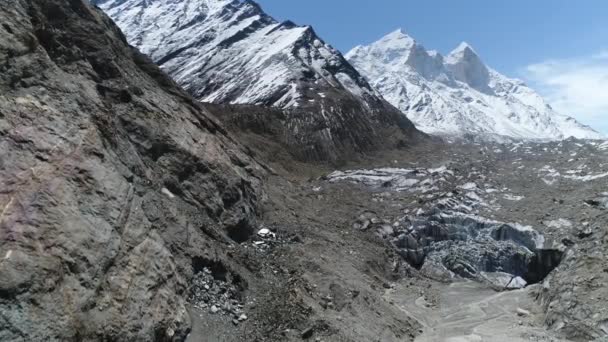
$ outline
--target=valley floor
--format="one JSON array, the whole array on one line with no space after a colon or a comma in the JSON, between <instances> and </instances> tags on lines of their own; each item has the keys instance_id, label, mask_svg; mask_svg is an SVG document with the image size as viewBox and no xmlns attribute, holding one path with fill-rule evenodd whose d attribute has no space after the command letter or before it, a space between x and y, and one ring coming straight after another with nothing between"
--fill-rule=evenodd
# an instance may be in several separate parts
<instances>
[{"instance_id":1,"label":"valley floor","mask_svg":"<svg viewBox=\"0 0 608 342\"><path fill-rule=\"evenodd\" d=\"M242 341L415 341L588 341L608 335L607 291L604 285L608 278L608 234L606 210L608 199L608 149L598 142L567 141L560 143L498 144L494 145L454 144L443 146L418 146L407 152L393 152L377 158L346 166L338 173L330 168L303 166L296 170L282 170L278 164L268 186L268 199L263 216L262 230L253 240L234 247L236 257L249 266L240 276L248 283L242 294L243 311L249 318L239 321L226 312L210 313L208 308L197 310L190 341ZM408 235L417 238L412 247Z\"/></svg>"},{"instance_id":2,"label":"valley floor","mask_svg":"<svg viewBox=\"0 0 608 342\"><path fill-rule=\"evenodd\" d=\"M425 342L440 341L463 342L493 342L554 341L563 341L544 328L542 319L543 315L539 306L534 300L529 289L499 292L473 281L458 281L448 285L442 284L433 284L438 296L431 302L424 296L413 294L405 287L400 284L393 290L386 294L385 298L399 306L406 314L417 319L423 326L424 333L418 336L415 341Z\"/></svg>"}]
</instances>

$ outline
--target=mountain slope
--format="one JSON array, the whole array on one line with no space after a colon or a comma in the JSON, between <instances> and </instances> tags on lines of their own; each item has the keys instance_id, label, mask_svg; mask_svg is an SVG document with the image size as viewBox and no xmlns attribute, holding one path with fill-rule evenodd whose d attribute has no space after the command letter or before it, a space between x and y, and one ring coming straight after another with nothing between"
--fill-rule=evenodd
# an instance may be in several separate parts
<instances>
[{"instance_id":1,"label":"mountain slope","mask_svg":"<svg viewBox=\"0 0 608 342\"><path fill-rule=\"evenodd\" d=\"M284 123L287 129L284 135L295 135L295 140L287 143L297 148L297 154L333 160L347 150L364 151L410 140L417 131L407 119L400 117L398 110L386 102L344 58L339 52L319 38L311 27L296 25L289 21L280 23L269 16L253 1L221 0L194 0L177 2L168 0L96 0L96 4L112 17L125 33L129 42L148 55L199 101L225 104L251 104L277 108L285 111L287 117ZM386 128L393 132L387 135Z\"/></svg>"},{"instance_id":2,"label":"mountain slope","mask_svg":"<svg viewBox=\"0 0 608 342\"><path fill-rule=\"evenodd\" d=\"M0 341L183 341L190 331L191 321L187 310L188 290L194 273L204 262L227 265L226 245L248 238L255 228L264 172L204 108L199 105L146 57L128 46L124 37L110 19L84 0L13 0L0 3L0 163ZM227 272L235 269L226 265Z\"/></svg>"},{"instance_id":3,"label":"mountain slope","mask_svg":"<svg viewBox=\"0 0 608 342\"><path fill-rule=\"evenodd\" d=\"M561 139L573 136L579 138L601 138L600 134L569 117L557 113L535 92L519 80L510 79L486 66L471 46L463 43L445 57L434 51L428 51L411 37L398 29L369 46L357 46L345 56L388 101L400 109L422 130L429 133L453 135L472 134L486 136L502 136L531 139Z\"/></svg>"}]
</instances>

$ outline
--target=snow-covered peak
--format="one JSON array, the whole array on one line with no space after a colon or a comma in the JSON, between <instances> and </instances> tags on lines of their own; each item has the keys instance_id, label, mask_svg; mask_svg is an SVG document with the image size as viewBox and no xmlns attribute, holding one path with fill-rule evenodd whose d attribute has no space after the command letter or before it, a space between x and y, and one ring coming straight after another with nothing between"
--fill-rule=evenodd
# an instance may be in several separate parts
<instances>
[{"instance_id":1,"label":"snow-covered peak","mask_svg":"<svg viewBox=\"0 0 608 342\"><path fill-rule=\"evenodd\" d=\"M381 39L384 39L388 37L397 37L395 38L404 37L408 37L412 38L402 29L404 28L399 28L391 32Z\"/></svg>"},{"instance_id":2,"label":"snow-covered peak","mask_svg":"<svg viewBox=\"0 0 608 342\"><path fill-rule=\"evenodd\" d=\"M417 44L415 40L401 29L398 29L386 35L377 41L368 46L362 46L360 45L356 48L352 50L348 54L352 54L354 50L359 49L363 49L377 52L396 51L401 51L405 54Z\"/></svg>"},{"instance_id":3,"label":"snow-covered peak","mask_svg":"<svg viewBox=\"0 0 608 342\"><path fill-rule=\"evenodd\" d=\"M346 54L348 59L388 101L400 109L422 130L430 133L456 135L473 134L530 139L561 139L573 136L579 138L601 138L600 134L571 118L557 113L534 91L519 80L511 79L486 66L477 53L469 44L463 42L445 57L434 51L428 51L411 37L398 30L367 46L361 46ZM397 44L403 40L408 43Z\"/></svg>"},{"instance_id":4,"label":"snow-covered peak","mask_svg":"<svg viewBox=\"0 0 608 342\"><path fill-rule=\"evenodd\" d=\"M359 46L350 51L346 56L347 59L353 58L358 55L360 56L372 54L376 58L381 58L386 64L401 64L406 62L413 50L415 50L417 45L415 40L404 32L401 28L388 34L376 42L369 46Z\"/></svg>"},{"instance_id":5,"label":"snow-covered peak","mask_svg":"<svg viewBox=\"0 0 608 342\"><path fill-rule=\"evenodd\" d=\"M382 45L387 48L396 48L405 49L410 48L416 43L414 39L406 33L403 29L400 28L388 34L382 38L378 41L378 45Z\"/></svg>"},{"instance_id":6,"label":"snow-covered peak","mask_svg":"<svg viewBox=\"0 0 608 342\"><path fill-rule=\"evenodd\" d=\"M484 92L492 92L491 88L489 87L490 77L490 73L488 68L475 51L468 43L462 42L459 46L450 53L445 59L446 66L450 71L456 80L462 82L479 91Z\"/></svg>"},{"instance_id":7,"label":"snow-covered peak","mask_svg":"<svg viewBox=\"0 0 608 342\"><path fill-rule=\"evenodd\" d=\"M449 53L448 58L456 58L454 59L462 58L465 54L470 53L476 54L476 53L472 46L468 43L464 41L463 41L453 50Z\"/></svg>"},{"instance_id":8,"label":"snow-covered peak","mask_svg":"<svg viewBox=\"0 0 608 342\"><path fill-rule=\"evenodd\" d=\"M434 53L430 53L420 44L413 38L400 29L390 33L379 40L368 46L359 46L350 51L346 56L349 61L354 62L359 66L371 66L365 70L369 73L374 73L377 77L391 73L393 70L397 71L408 68L426 78L433 78L437 77L444 59L440 54ZM376 63L379 61L383 63Z\"/></svg>"}]
</instances>

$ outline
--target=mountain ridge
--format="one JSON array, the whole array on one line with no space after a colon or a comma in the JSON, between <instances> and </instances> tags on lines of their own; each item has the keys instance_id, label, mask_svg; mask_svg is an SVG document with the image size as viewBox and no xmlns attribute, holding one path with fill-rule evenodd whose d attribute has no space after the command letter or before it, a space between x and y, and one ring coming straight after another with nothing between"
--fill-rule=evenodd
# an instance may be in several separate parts
<instances>
[{"instance_id":1,"label":"mountain ridge","mask_svg":"<svg viewBox=\"0 0 608 342\"><path fill-rule=\"evenodd\" d=\"M345 155L407 145L425 138L398 109L389 104L345 58L341 53L319 37L311 26L299 26L289 21L279 22L265 13L257 3L225 0L195 0L186 2L126 0L94 1L121 27L130 43L148 55L192 95L201 102L236 105L256 105L284 110L283 131L276 136L299 157L304 159L333 160L343 159ZM270 120L257 111L255 121Z\"/></svg>"},{"instance_id":2,"label":"mountain ridge","mask_svg":"<svg viewBox=\"0 0 608 342\"><path fill-rule=\"evenodd\" d=\"M256 67L275 58L278 53L288 50L294 60L272 60L276 63L283 64L302 62L313 72L318 72L318 79L335 87L357 87L351 93L364 93L375 94L373 90L362 77L341 60L341 54L319 37L311 26L299 26L288 20L279 22L264 12L259 4L250 0L242 2L237 0L196 0L176 5L172 2L155 1L148 3L144 1L100 0L94 2L110 15L124 31L130 43L137 47L173 75L177 82L186 85L186 90L193 90L194 86L188 81L197 77L202 77L207 80L202 72L206 65L216 63L229 66L221 72L232 71L230 63L236 61L250 67ZM263 92L254 93L251 89L239 89L233 93L215 90L212 86L200 86L193 91L196 98L203 102L268 105L283 108L304 105L304 101L295 96L301 94L287 94L288 90L282 89L278 92L286 97L282 100L267 100L268 95ZM199 64L200 72L189 70L178 70L181 62L173 60L196 47L200 51L193 51L199 59L187 61L192 65ZM296 51L306 43L312 45L311 52L323 56L298 55ZM221 49L229 49L231 53L236 51L245 53L254 60L246 61L240 56L234 59ZM347 75L328 74L319 69L339 69ZM291 78L296 71L287 69L274 71L279 74L284 71ZM168 27L156 28L152 27L165 20ZM175 12L183 14L188 20L180 18ZM232 89L236 85L230 84L222 87ZM243 42L248 43L249 47L236 45ZM259 88L270 87L268 83L263 83ZM242 68L248 76L254 73ZM208 54L221 54L222 59ZM226 29L226 33L218 33L222 29ZM276 86L270 90L274 91L280 86ZM190 35L186 38L187 33L198 33ZM192 44L183 44L185 40ZM313 65L325 62L325 65ZM259 37L251 37L257 33Z\"/></svg>"}]
</instances>

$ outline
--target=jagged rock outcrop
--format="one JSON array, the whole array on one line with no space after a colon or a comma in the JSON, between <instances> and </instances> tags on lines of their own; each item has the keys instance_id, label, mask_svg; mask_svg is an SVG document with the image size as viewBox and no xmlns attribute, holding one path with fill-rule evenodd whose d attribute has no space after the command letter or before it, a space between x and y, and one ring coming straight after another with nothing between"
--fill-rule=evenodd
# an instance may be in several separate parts
<instances>
[{"instance_id":1,"label":"jagged rock outcrop","mask_svg":"<svg viewBox=\"0 0 608 342\"><path fill-rule=\"evenodd\" d=\"M127 45L126 39L107 16L84 0L13 0L0 3L0 341L75 341L90 340L123 341L162 341L183 340L191 327L185 303L194 259L221 258L228 242L245 240L255 227L263 171L205 110L177 86L146 57Z\"/></svg>"},{"instance_id":2,"label":"jagged rock outcrop","mask_svg":"<svg viewBox=\"0 0 608 342\"><path fill-rule=\"evenodd\" d=\"M608 262L606 256L606 252L608 244L608 235L603 225L601 229L596 230L599 234L584 236L572 249L567 251L557 272L550 274L538 291L538 298L546 312L545 323L550 329L558 331L570 339L576 341L603 341L608 335L608 308L606 304L608 296L605 285L608 280Z\"/></svg>"},{"instance_id":3,"label":"jagged rock outcrop","mask_svg":"<svg viewBox=\"0 0 608 342\"><path fill-rule=\"evenodd\" d=\"M477 137L501 140L520 139L535 139L558 140L570 137L593 139L602 138L601 134L569 117L553 110L540 95L520 80L511 79L488 67L470 45L462 43L446 57L435 51L427 51L424 46L402 31L398 30L367 46L357 46L345 55L347 60L391 103L408 116L420 130L429 133L461 137L471 135Z\"/></svg>"},{"instance_id":4,"label":"jagged rock outcrop","mask_svg":"<svg viewBox=\"0 0 608 342\"><path fill-rule=\"evenodd\" d=\"M385 101L345 59L341 53L318 37L312 27L296 25L290 21L278 22L264 12L259 5L252 1L222 0L199 0L178 2L165 0L144 1L138 0L95 0L94 2L109 14L124 31L129 42L148 55L199 101L222 104L261 105L280 112L282 132L276 137L298 158L308 160L338 160L355 153L410 144L424 137L400 111ZM236 116L244 122L266 121L265 126L274 125L277 115L250 114L243 108L244 114Z\"/></svg>"}]
</instances>

